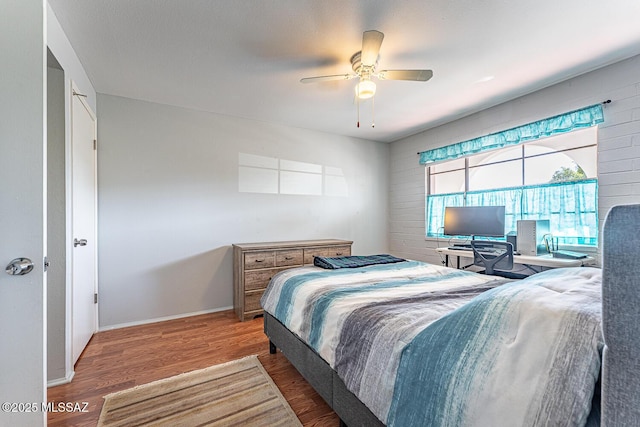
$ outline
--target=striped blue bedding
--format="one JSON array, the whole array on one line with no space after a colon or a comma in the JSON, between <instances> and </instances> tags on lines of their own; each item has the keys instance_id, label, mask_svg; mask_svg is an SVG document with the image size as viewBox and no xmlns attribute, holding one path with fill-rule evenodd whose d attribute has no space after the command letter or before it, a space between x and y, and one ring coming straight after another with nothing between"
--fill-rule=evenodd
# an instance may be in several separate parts
<instances>
[{"instance_id":1,"label":"striped blue bedding","mask_svg":"<svg viewBox=\"0 0 640 427\"><path fill-rule=\"evenodd\" d=\"M390 426L485 426L585 425L591 410L591 402L599 372L602 343L600 325L600 269L580 268L550 270L521 281L513 281L412 261L330 271L313 267L285 270L274 277L262 299L263 308L314 349L338 374L347 386L381 421Z\"/></svg>"}]
</instances>

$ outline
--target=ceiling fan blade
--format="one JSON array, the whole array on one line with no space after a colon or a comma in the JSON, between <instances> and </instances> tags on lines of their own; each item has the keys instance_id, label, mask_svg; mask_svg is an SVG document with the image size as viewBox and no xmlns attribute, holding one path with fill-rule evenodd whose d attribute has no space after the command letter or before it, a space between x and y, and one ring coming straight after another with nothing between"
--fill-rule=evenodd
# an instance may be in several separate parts
<instances>
[{"instance_id":1,"label":"ceiling fan blade","mask_svg":"<svg viewBox=\"0 0 640 427\"><path fill-rule=\"evenodd\" d=\"M312 77L307 78L303 78L299 81L302 83L313 83L327 81L344 80L348 80L357 76L349 74L341 74L339 75L332 75Z\"/></svg>"},{"instance_id":2,"label":"ceiling fan blade","mask_svg":"<svg viewBox=\"0 0 640 427\"><path fill-rule=\"evenodd\" d=\"M383 70L378 73L378 78L385 80L398 80L421 81L427 81L432 78L433 74L432 70Z\"/></svg>"},{"instance_id":3,"label":"ceiling fan blade","mask_svg":"<svg viewBox=\"0 0 640 427\"><path fill-rule=\"evenodd\" d=\"M378 58L380 48L384 37L384 33L374 30L370 30L363 33L363 39L361 55L361 61L362 65L367 66L374 66Z\"/></svg>"}]
</instances>

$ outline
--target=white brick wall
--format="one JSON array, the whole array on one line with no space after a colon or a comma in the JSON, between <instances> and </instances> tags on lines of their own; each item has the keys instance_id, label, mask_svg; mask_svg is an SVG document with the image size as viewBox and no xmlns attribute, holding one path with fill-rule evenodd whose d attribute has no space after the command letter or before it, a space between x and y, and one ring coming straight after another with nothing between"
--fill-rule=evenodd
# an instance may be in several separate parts
<instances>
[{"instance_id":1,"label":"white brick wall","mask_svg":"<svg viewBox=\"0 0 640 427\"><path fill-rule=\"evenodd\" d=\"M606 213L614 204L640 203L640 56L636 56L505 103L413 136L392 143L390 151L389 246L390 252L395 255L439 264L441 258L433 249L438 246L445 246L445 242L425 238L424 208L425 190L424 167L418 164L417 152L451 144L545 118L611 99L604 109L605 122L599 125L598 138L599 217L601 230Z\"/></svg>"}]
</instances>

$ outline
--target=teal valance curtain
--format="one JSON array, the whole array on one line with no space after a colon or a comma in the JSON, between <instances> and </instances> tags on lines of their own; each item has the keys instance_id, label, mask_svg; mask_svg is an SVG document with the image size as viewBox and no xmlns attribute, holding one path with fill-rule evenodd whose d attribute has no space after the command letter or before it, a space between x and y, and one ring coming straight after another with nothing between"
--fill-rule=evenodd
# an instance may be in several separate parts
<instances>
[{"instance_id":1,"label":"teal valance curtain","mask_svg":"<svg viewBox=\"0 0 640 427\"><path fill-rule=\"evenodd\" d=\"M488 150L519 144L532 140L553 135L572 131L576 129L593 126L604 121L602 105L597 104L588 107L513 128L440 148L420 152L420 164L426 164L445 160L449 160Z\"/></svg>"},{"instance_id":2,"label":"teal valance curtain","mask_svg":"<svg viewBox=\"0 0 640 427\"><path fill-rule=\"evenodd\" d=\"M551 234L559 239L559 244L596 246L598 241L597 179L585 180L490 190L474 191L463 193L440 194L427 196L426 204L430 219L427 223L427 235L431 237L443 237L443 230L445 206L505 206L505 232L516 231L517 221L523 219L550 219Z\"/></svg>"}]
</instances>

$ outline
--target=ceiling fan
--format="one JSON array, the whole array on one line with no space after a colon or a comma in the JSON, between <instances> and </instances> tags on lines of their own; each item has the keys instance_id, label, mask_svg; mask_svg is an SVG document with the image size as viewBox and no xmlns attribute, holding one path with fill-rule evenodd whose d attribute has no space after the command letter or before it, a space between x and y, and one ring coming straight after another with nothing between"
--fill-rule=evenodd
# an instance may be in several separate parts
<instances>
[{"instance_id":1,"label":"ceiling fan","mask_svg":"<svg viewBox=\"0 0 640 427\"><path fill-rule=\"evenodd\" d=\"M432 70L377 70L380 48L384 37L384 33L374 30L370 30L363 33L362 50L353 54L350 60L354 74L343 74L301 78L301 83L311 83L340 80L349 80L357 77L359 80L355 87L355 92L356 100L372 98L375 94L376 86L372 79L374 77L383 80L401 80L427 82L433 75ZM357 125L359 128L359 119Z\"/></svg>"}]
</instances>

